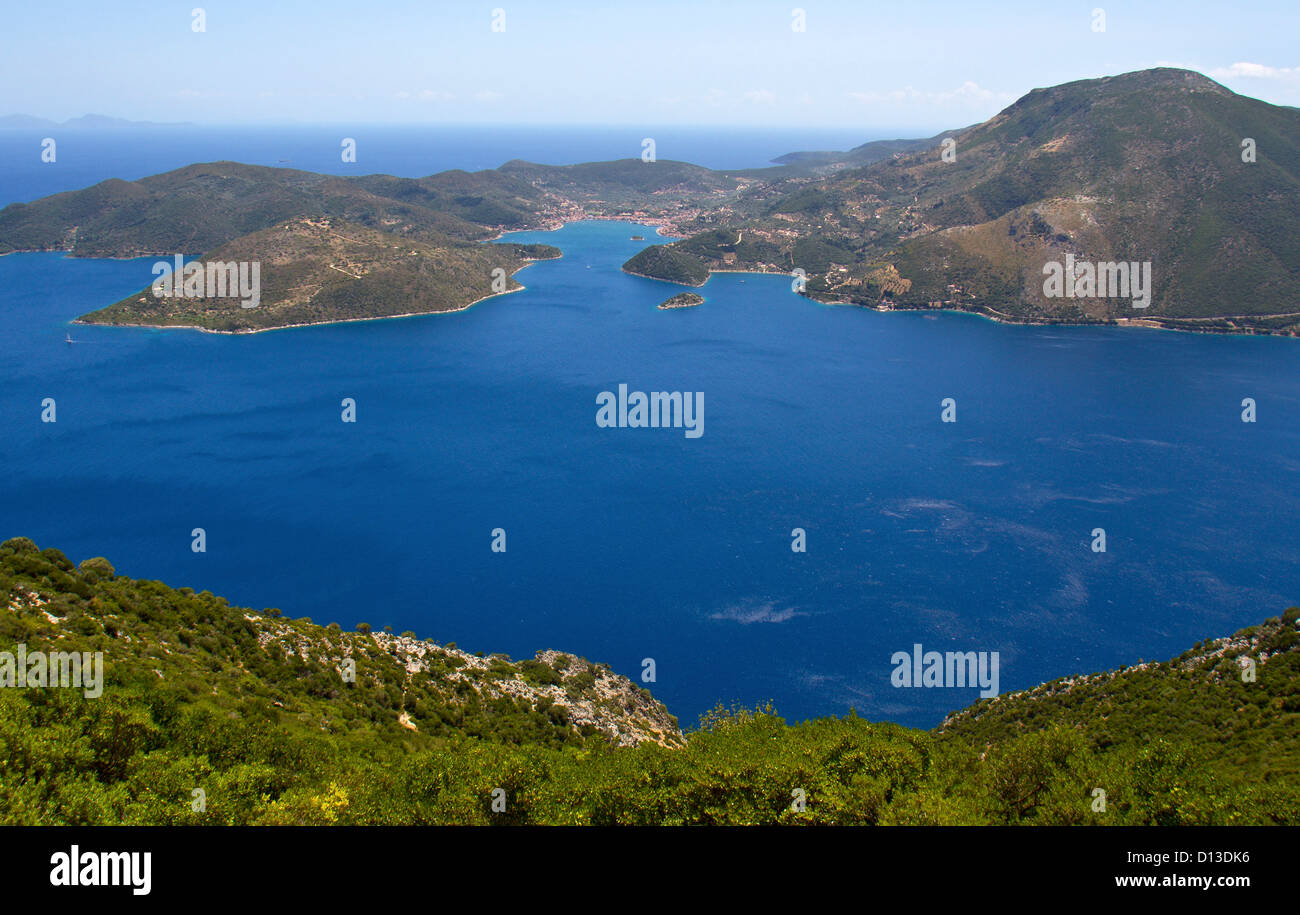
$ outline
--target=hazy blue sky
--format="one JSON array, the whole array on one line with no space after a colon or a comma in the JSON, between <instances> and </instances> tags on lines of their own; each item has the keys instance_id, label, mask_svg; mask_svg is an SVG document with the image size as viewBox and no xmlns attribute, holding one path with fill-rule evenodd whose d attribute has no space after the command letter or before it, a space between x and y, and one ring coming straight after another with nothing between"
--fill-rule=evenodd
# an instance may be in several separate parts
<instances>
[{"instance_id":1,"label":"hazy blue sky","mask_svg":"<svg viewBox=\"0 0 1300 915\"><path fill-rule=\"evenodd\" d=\"M350 2L274 3L267 0L214 0L204 4L206 32L193 31L190 2L31 2L6 4L0 41L0 113L19 112L60 119L89 112L139 119L217 123L505 123L724 124L939 129L983 120L1031 88L1165 64L1196 68L1239 92L1278 103L1300 106L1300 4L1293 0L1199 4L1192 2L950 2L787 0L783 2L492 0L485 2ZM794 8L805 10L806 32L792 29ZM494 9L505 10L505 32L492 31ZM1093 31L1093 9L1105 10L1105 31Z\"/></svg>"}]
</instances>

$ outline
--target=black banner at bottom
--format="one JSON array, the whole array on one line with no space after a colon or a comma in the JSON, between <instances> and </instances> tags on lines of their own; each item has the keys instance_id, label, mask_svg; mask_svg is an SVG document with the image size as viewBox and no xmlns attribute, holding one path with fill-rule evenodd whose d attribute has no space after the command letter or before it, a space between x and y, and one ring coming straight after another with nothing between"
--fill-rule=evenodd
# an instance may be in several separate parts
<instances>
[{"instance_id":1,"label":"black banner at bottom","mask_svg":"<svg viewBox=\"0 0 1300 915\"><path fill-rule=\"evenodd\" d=\"M1229 903L1261 890L1283 891L1298 834L1289 828L856 828L850 829L728 828L134 828L11 827L0 830L4 885L26 902L42 897L114 900L120 904L160 902L341 904L354 898L364 903L444 904L457 896L540 902L555 893L591 892L588 902L651 900L669 888L695 884L701 878L720 892L804 893L829 883L849 882L857 893L917 893L927 901L1034 898L1047 889L1057 898L1184 898L1192 892Z\"/></svg>"}]
</instances>

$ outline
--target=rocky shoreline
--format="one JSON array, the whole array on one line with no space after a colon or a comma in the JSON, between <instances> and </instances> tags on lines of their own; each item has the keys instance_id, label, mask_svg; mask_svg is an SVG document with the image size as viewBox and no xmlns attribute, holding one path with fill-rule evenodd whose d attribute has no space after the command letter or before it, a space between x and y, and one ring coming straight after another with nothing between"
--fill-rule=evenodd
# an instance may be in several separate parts
<instances>
[{"instance_id":1,"label":"rocky shoreline","mask_svg":"<svg viewBox=\"0 0 1300 915\"><path fill-rule=\"evenodd\" d=\"M684 292L673 296L658 305L657 308L661 310L669 310L696 307L704 303L705 298L693 292Z\"/></svg>"}]
</instances>

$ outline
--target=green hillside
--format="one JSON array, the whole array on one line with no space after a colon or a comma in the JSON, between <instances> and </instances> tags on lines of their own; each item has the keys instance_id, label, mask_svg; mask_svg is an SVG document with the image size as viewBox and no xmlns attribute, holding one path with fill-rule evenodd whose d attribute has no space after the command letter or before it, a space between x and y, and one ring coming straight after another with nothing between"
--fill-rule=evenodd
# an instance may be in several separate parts
<instances>
[{"instance_id":1,"label":"green hillside","mask_svg":"<svg viewBox=\"0 0 1300 915\"><path fill-rule=\"evenodd\" d=\"M924 824L1038 823L1101 824L1300 823L1300 608L1228 638L1204 643L1174 661L1060 681L978 703L930 733L848 715L787 724L770 709L717 710L684 736L661 703L606 667L551 650L524 661L479 656L415 637L287 619L278 611L237 608L212 594L119 575L104 558L74 565L61 553L17 537L0 544L0 652L103 652L102 695L40 685L12 688L1 653L0 736L0 822L8 824L298 824L356 823L755 824L765 823ZM1241 657L1258 661L1254 683L1239 676Z\"/></svg>"},{"instance_id":2,"label":"green hillside","mask_svg":"<svg viewBox=\"0 0 1300 915\"><path fill-rule=\"evenodd\" d=\"M709 270L702 261L686 252L676 248L662 245L652 245L643 249L625 263L622 268L629 273L686 285L697 286L703 285L709 277Z\"/></svg>"}]
</instances>

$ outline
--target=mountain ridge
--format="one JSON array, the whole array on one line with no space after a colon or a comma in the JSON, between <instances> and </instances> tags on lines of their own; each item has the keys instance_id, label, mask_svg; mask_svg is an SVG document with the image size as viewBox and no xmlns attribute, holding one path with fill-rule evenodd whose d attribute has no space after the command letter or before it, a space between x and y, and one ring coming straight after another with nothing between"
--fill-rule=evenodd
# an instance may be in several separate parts
<instances>
[{"instance_id":1,"label":"mountain ridge","mask_svg":"<svg viewBox=\"0 0 1300 915\"><path fill-rule=\"evenodd\" d=\"M98 114L90 113L61 121L18 113L0 116L0 129L72 128L77 129L109 129L136 127L164 127L195 126L190 122L165 122L137 121Z\"/></svg>"}]
</instances>

